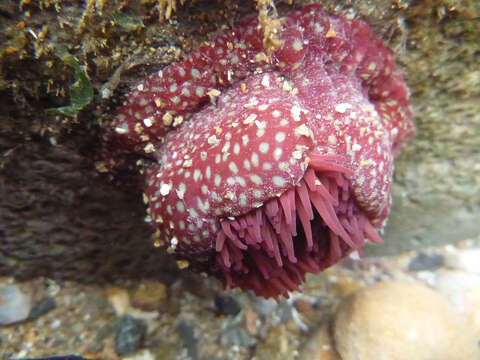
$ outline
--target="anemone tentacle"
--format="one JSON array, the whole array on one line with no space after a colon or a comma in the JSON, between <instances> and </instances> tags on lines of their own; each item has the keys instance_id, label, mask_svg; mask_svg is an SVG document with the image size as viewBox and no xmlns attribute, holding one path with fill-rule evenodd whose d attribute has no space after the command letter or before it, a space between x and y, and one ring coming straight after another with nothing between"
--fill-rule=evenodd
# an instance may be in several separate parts
<instances>
[{"instance_id":1,"label":"anemone tentacle","mask_svg":"<svg viewBox=\"0 0 480 360\"><path fill-rule=\"evenodd\" d=\"M230 287L251 288L258 295L269 297L288 296L288 292L296 290L307 272L316 273L336 262L349 251L362 249L366 238L372 242L382 242L369 220L363 214L356 204L345 176L352 173L337 162L341 157L323 156L319 153L313 152L309 155L316 160L311 161L303 177L295 187L266 202L262 209L257 209L233 219L225 219L217 236L216 247L216 263L222 269L224 283ZM316 223L317 228L315 239L312 234L312 222ZM297 234L297 223L302 225L302 235ZM268 284L275 279L274 292ZM252 234L264 234L264 236L256 236ZM321 266L311 266L312 262ZM237 256L240 249L242 256ZM231 256L230 250L236 254ZM234 264L230 261L235 258Z\"/></svg>"}]
</instances>

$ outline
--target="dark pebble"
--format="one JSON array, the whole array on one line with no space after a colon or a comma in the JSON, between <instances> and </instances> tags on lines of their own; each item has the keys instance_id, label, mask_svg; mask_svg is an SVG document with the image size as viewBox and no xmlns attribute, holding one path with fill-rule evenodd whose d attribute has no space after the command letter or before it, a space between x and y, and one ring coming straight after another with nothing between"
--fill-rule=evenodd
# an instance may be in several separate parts
<instances>
[{"instance_id":1,"label":"dark pebble","mask_svg":"<svg viewBox=\"0 0 480 360\"><path fill-rule=\"evenodd\" d=\"M218 315L236 315L240 312L241 308L237 301L232 297L228 296L223 296L217 295L215 298L215 310Z\"/></svg>"},{"instance_id":2,"label":"dark pebble","mask_svg":"<svg viewBox=\"0 0 480 360\"><path fill-rule=\"evenodd\" d=\"M136 351L140 346L144 336L146 330L146 326L143 320L137 319L129 315L125 315L118 319L115 328L115 349L117 353L121 355L125 355L130 354Z\"/></svg>"},{"instance_id":3,"label":"dark pebble","mask_svg":"<svg viewBox=\"0 0 480 360\"><path fill-rule=\"evenodd\" d=\"M193 326L182 321L177 325L177 330L187 349L189 357L193 360L198 360L197 340L195 336Z\"/></svg>"},{"instance_id":4,"label":"dark pebble","mask_svg":"<svg viewBox=\"0 0 480 360\"><path fill-rule=\"evenodd\" d=\"M46 297L34 305L30 311L29 315L28 316L27 321L31 321L35 320L41 316L52 310L56 308L56 303L54 298L50 297Z\"/></svg>"},{"instance_id":5,"label":"dark pebble","mask_svg":"<svg viewBox=\"0 0 480 360\"><path fill-rule=\"evenodd\" d=\"M422 271L426 270L433 271L440 268L444 265L444 257L440 254L434 253L428 254L421 252L414 258L410 262L407 268L411 271Z\"/></svg>"}]
</instances>

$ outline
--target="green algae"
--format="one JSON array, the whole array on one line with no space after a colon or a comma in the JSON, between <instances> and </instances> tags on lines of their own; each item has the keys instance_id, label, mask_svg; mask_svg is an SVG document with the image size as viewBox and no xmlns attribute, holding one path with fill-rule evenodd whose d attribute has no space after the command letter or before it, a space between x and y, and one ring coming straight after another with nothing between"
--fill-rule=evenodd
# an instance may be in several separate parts
<instances>
[{"instance_id":1,"label":"green algae","mask_svg":"<svg viewBox=\"0 0 480 360\"><path fill-rule=\"evenodd\" d=\"M94 94L94 90L83 66L69 53L68 48L64 45L58 45L56 51L58 57L67 64L74 69L74 81L70 88L70 105L56 108L52 108L46 109L47 114L52 114L57 113L72 117L76 117L81 110L91 103Z\"/></svg>"}]
</instances>

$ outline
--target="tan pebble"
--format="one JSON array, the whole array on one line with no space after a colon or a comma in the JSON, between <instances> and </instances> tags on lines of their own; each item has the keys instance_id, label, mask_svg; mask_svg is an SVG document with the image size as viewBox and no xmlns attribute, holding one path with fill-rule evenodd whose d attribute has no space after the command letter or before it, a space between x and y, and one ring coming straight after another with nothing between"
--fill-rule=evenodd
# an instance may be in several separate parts
<instances>
[{"instance_id":1,"label":"tan pebble","mask_svg":"<svg viewBox=\"0 0 480 360\"><path fill-rule=\"evenodd\" d=\"M294 303L295 308L301 313L310 313L315 310L313 307L312 302L303 298L298 298L300 299L296 299Z\"/></svg>"},{"instance_id":2,"label":"tan pebble","mask_svg":"<svg viewBox=\"0 0 480 360\"><path fill-rule=\"evenodd\" d=\"M255 350L255 358L259 360L287 360L299 358L297 357L298 335L294 336L287 330L286 326L284 324L270 327L262 341L259 341Z\"/></svg>"},{"instance_id":3,"label":"tan pebble","mask_svg":"<svg viewBox=\"0 0 480 360\"><path fill-rule=\"evenodd\" d=\"M156 281L143 281L133 293L131 297L131 302L134 307L143 309L144 310L153 310L159 307L162 303L167 297L167 287L163 283Z\"/></svg>"},{"instance_id":4,"label":"tan pebble","mask_svg":"<svg viewBox=\"0 0 480 360\"><path fill-rule=\"evenodd\" d=\"M396 281L387 281L359 291L345 300L340 306L335 316L333 331L336 347L343 360L434 360L478 360L480 356L473 332L467 325L465 319L458 314L444 297L426 286L415 283Z\"/></svg>"},{"instance_id":5,"label":"tan pebble","mask_svg":"<svg viewBox=\"0 0 480 360\"><path fill-rule=\"evenodd\" d=\"M339 355L335 349L329 329L329 325L324 325L318 330L314 333L310 339L306 344L302 350L299 359L308 360L342 360Z\"/></svg>"},{"instance_id":6,"label":"tan pebble","mask_svg":"<svg viewBox=\"0 0 480 360\"><path fill-rule=\"evenodd\" d=\"M24 338L24 340L26 344L33 344L37 337L37 332L33 330L29 330L31 331L27 332Z\"/></svg>"},{"instance_id":7,"label":"tan pebble","mask_svg":"<svg viewBox=\"0 0 480 360\"><path fill-rule=\"evenodd\" d=\"M154 360L157 358L147 349L143 350L142 350L128 357L125 357L122 359L127 360Z\"/></svg>"},{"instance_id":8,"label":"tan pebble","mask_svg":"<svg viewBox=\"0 0 480 360\"><path fill-rule=\"evenodd\" d=\"M297 298L293 304L298 313L300 321L304 323L309 329L323 319L324 313L318 309L317 303L305 298Z\"/></svg>"},{"instance_id":9,"label":"tan pebble","mask_svg":"<svg viewBox=\"0 0 480 360\"><path fill-rule=\"evenodd\" d=\"M257 313L250 309L247 309L245 313L245 325L248 332L252 335L257 335L260 321Z\"/></svg>"},{"instance_id":10,"label":"tan pebble","mask_svg":"<svg viewBox=\"0 0 480 360\"><path fill-rule=\"evenodd\" d=\"M460 271L455 271L441 270L437 272L435 282L435 288L448 299L457 311L466 317L469 324L474 331L477 339L480 339L480 275L472 274Z\"/></svg>"},{"instance_id":11,"label":"tan pebble","mask_svg":"<svg viewBox=\"0 0 480 360\"><path fill-rule=\"evenodd\" d=\"M358 290L362 287L362 284L357 280L355 280L351 278L343 276L338 276L334 284L334 287L340 296L346 296Z\"/></svg>"},{"instance_id":12,"label":"tan pebble","mask_svg":"<svg viewBox=\"0 0 480 360\"><path fill-rule=\"evenodd\" d=\"M110 287L106 289L106 294L107 298L113 307L117 316L121 316L125 314L130 308L130 298L127 290L119 287Z\"/></svg>"}]
</instances>

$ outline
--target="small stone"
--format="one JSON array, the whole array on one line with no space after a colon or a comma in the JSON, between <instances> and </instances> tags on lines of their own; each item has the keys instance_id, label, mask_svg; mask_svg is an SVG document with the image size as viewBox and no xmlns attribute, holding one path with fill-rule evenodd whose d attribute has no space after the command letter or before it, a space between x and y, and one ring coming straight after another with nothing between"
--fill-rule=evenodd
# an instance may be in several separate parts
<instances>
[{"instance_id":1,"label":"small stone","mask_svg":"<svg viewBox=\"0 0 480 360\"><path fill-rule=\"evenodd\" d=\"M259 341L255 349L255 358L259 360L282 360L303 359L297 355L299 355L298 350L298 336L292 336L291 332L289 332L285 324L270 327L264 336L262 336L262 341Z\"/></svg>"},{"instance_id":2,"label":"small stone","mask_svg":"<svg viewBox=\"0 0 480 360\"><path fill-rule=\"evenodd\" d=\"M156 359L152 353L148 350L143 350L133 355L128 357L124 357L123 360L154 360Z\"/></svg>"},{"instance_id":3,"label":"small stone","mask_svg":"<svg viewBox=\"0 0 480 360\"><path fill-rule=\"evenodd\" d=\"M222 325L220 335L220 344L225 347L233 346L252 347L256 345L256 339L248 334L248 333L245 329L244 321L244 317L240 315L235 316L237 317L228 317Z\"/></svg>"},{"instance_id":4,"label":"small stone","mask_svg":"<svg viewBox=\"0 0 480 360\"><path fill-rule=\"evenodd\" d=\"M245 325L247 332L251 335L256 336L258 333L259 328L261 324L258 314L254 311L248 308L245 312Z\"/></svg>"},{"instance_id":5,"label":"small stone","mask_svg":"<svg viewBox=\"0 0 480 360\"><path fill-rule=\"evenodd\" d=\"M50 311L56 308L56 304L55 299L49 296L48 296L36 303L32 308L30 312L27 320L32 321L36 319Z\"/></svg>"},{"instance_id":6,"label":"small stone","mask_svg":"<svg viewBox=\"0 0 480 360\"><path fill-rule=\"evenodd\" d=\"M473 249L461 250L454 248L450 248L450 251L445 255L445 259L446 265L454 269L466 271L472 273L480 274L480 249Z\"/></svg>"},{"instance_id":7,"label":"small stone","mask_svg":"<svg viewBox=\"0 0 480 360\"><path fill-rule=\"evenodd\" d=\"M362 284L361 282L350 277L339 274L338 276L335 276L334 280L332 279L333 285L334 283L334 288L338 294L339 295L343 297L355 292L361 288Z\"/></svg>"},{"instance_id":8,"label":"small stone","mask_svg":"<svg viewBox=\"0 0 480 360\"><path fill-rule=\"evenodd\" d=\"M436 274L435 288L448 299L457 311L465 316L469 324L474 331L477 339L480 339L480 276L475 274L471 274L461 271L440 270Z\"/></svg>"},{"instance_id":9,"label":"small stone","mask_svg":"<svg viewBox=\"0 0 480 360\"><path fill-rule=\"evenodd\" d=\"M114 309L117 316L121 316L125 314L131 308L130 299L129 295L127 290L117 287L111 287L106 289L106 295L109 301Z\"/></svg>"},{"instance_id":10,"label":"small stone","mask_svg":"<svg viewBox=\"0 0 480 360\"><path fill-rule=\"evenodd\" d=\"M141 344L146 330L146 326L143 320L137 319L129 315L125 315L120 318L117 322L115 328L115 349L118 354L123 355L131 354L137 350Z\"/></svg>"},{"instance_id":11,"label":"small stone","mask_svg":"<svg viewBox=\"0 0 480 360\"><path fill-rule=\"evenodd\" d=\"M236 315L240 312L241 308L237 301L232 297L230 296L222 296L219 295L215 296L215 305L216 313L220 315L222 314L227 315Z\"/></svg>"},{"instance_id":12,"label":"small stone","mask_svg":"<svg viewBox=\"0 0 480 360\"><path fill-rule=\"evenodd\" d=\"M266 317L271 316L274 312L278 310L279 306L275 300L271 299L262 299L264 298L257 297L252 301L252 305L255 311L260 315Z\"/></svg>"},{"instance_id":13,"label":"small stone","mask_svg":"<svg viewBox=\"0 0 480 360\"><path fill-rule=\"evenodd\" d=\"M197 346L198 341L195 335L194 329L191 324L187 323L181 320L177 326L177 331L184 344L187 349L188 354L190 358L195 360L198 359L198 344Z\"/></svg>"},{"instance_id":14,"label":"small stone","mask_svg":"<svg viewBox=\"0 0 480 360\"><path fill-rule=\"evenodd\" d=\"M343 360L411 360L479 360L480 354L473 332L467 325L465 319L458 314L444 297L424 285L413 283L397 281L387 281L359 291L345 300L340 306L334 321L333 331L336 348Z\"/></svg>"},{"instance_id":15,"label":"small stone","mask_svg":"<svg viewBox=\"0 0 480 360\"><path fill-rule=\"evenodd\" d=\"M335 349L333 341L327 325L325 325L315 332L308 341L302 350L299 358L303 360L341 360L340 356Z\"/></svg>"},{"instance_id":16,"label":"small stone","mask_svg":"<svg viewBox=\"0 0 480 360\"><path fill-rule=\"evenodd\" d=\"M22 290L17 284L7 284L3 285L0 285L0 325L7 325L26 320L31 310L31 300L29 295L22 291Z\"/></svg>"},{"instance_id":17,"label":"small stone","mask_svg":"<svg viewBox=\"0 0 480 360\"><path fill-rule=\"evenodd\" d=\"M131 304L135 307L150 311L156 309L166 300L168 296L167 291L167 287L163 283L156 281L151 281L147 280L142 282L134 292L131 297Z\"/></svg>"},{"instance_id":18,"label":"small stone","mask_svg":"<svg viewBox=\"0 0 480 360\"><path fill-rule=\"evenodd\" d=\"M429 254L421 252L411 260L408 266L408 270L413 271L432 271L436 270L440 268L444 265L444 258L441 254L433 253Z\"/></svg>"}]
</instances>

